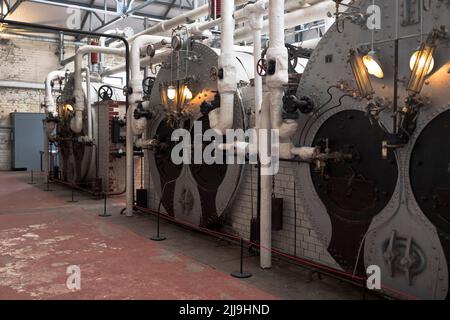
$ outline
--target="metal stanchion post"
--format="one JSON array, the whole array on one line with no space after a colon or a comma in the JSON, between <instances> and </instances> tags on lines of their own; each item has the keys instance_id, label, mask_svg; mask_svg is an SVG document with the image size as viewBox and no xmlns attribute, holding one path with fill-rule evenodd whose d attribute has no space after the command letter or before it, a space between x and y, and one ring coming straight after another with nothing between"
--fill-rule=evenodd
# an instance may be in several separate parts
<instances>
[{"instance_id":1,"label":"metal stanchion post","mask_svg":"<svg viewBox=\"0 0 450 320\"><path fill-rule=\"evenodd\" d=\"M103 214L99 214L100 217L110 217L111 215L112 214L108 214L106 211L107 201L107 194L108 193L104 192L104 207Z\"/></svg>"},{"instance_id":2,"label":"metal stanchion post","mask_svg":"<svg viewBox=\"0 0 450 320\"><path fill-rule=\"evenodd\" d=\"M244 242L242 237L240 240L240 269L241 270L232 272L231 275L232 276L236 278L248 278L252 276L252 274L243 270L243 266L244 250Z\"/></svg>"},{"instance_id":3,"label":"metal stanchion post","mask_svg":"<svg viewBox=\"0 0 450 320\"><path fill-rule=\"evenodd\" d=\"M161 205L162 201L161 200L158 207L157 218L157 232L156 236L151 237L150 239L154 241L161 241L166 240L166 237L160 235L160 213Z\"/></svg>"},{"instance_id":4,"label":"metal stanchion post","mask_svg":"<svg viewBox=\"0 0 450 320\"><path fill-rule=\"evenodd\" d=\"M71 189L71 200L66 202L72 203L79 202L76 200L74 200L74 184L72 180Z\"/></svg>"},{"instance_id":5,"label":"metal stanchion post","mask_svg":"<svg viewBox=\"0 0 450 320\"><path fill-rule=\"evenodd\" d=\"M31 181L27 184L34 185L35 184L34 179L34 173L32 169L31 171Z\"/></svg>"}]
</instances>

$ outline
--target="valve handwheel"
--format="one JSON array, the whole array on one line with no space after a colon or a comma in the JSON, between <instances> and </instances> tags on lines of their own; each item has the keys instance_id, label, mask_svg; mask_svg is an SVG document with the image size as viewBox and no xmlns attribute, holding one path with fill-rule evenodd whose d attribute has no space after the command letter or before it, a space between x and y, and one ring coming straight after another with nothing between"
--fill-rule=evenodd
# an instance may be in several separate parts
<instances>
[{"instance_id":1,"label":"valve handwheel","mask_svg":"<svg viewBox=\"0 0 450 320\"><path fill-rule=\"evenodd\" d=\"M213 81L217 81L218 77L218 72L217 68L213 67L210 70L210 79Z\"/></svg>"},{"instance_id":2,"label":"valve handwheel","mask_svg":"<svg viewBox=\"0 0 450 320\"><path fill-rule=\"evenodd\" d=\"M263 76L265 76L267 73L267 63L266 59L262 58L257 62L257 71L258 75Z\"/></svg>"},{"instance_id":3,"label":"valve handwheel","mask_svg":"<svg viewBox=\"0 0 450 320\"><path fill-rule=\"evenodd\" d=\"M103 85L99 88L98 93L98 94L102 101L111 100L112 100L113 92L112 88L109 86L107 85Z\"/></svg>"}]
</instances>

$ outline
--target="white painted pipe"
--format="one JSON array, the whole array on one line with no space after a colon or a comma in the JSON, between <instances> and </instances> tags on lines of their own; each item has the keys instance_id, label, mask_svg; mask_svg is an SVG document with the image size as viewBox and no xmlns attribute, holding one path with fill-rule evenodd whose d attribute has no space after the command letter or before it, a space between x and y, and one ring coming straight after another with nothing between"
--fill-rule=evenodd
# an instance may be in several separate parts
<instances>
[{"instance_id":1,"label":"white painted pipe","mask_svg":"<svg viewBox=\"0 0 450 320\"><path fill-rule=\"evenodd\" d=\"M51 114L51 116L56 117L57 115L56 104L53 97L52 93L52 89L51 82L57 79L64 78L66 73L62 70L57 70L49 72L45 80L45 96L44 98L45 110L47 114ZM43 165L43 169L45 173L44 178L45 182L47 182L49 171L49 136L54 130L56 126L55 122L52 121L48 122L44 119L44 127L43 125L44 133L44 150Z\"/></svg>"},{"instance_id":2,"label":"white painted pipe","mask_svg":"<svg viewBox=\"0 0 450 320\"><path fill-rule=\"evenodd\" d=\"M259 119L262 100L262 92L263 88L262 81L262 77L258 73L257 67L259 60L261 56L261 32L263 24L263 18L267 10L269 2L268 0L261 0L257 2L246 6L241 10L235 13L235 17L241 15L248 18L249 24L252 30L253 34L253 45L254 67L254 83L255 109L255 127L259 129Z\"/></svg>"},{"instance_id":3,"label":"white painted pipe","mask_svg":"<svg viewBox=\"0 0 450 320\"><path fill-rule=\"evenodd\" d=\"M233 15L235 4L234 0L222 1L221 24L221 52L218 61L218 67L223 76L218 78L218 90L220 94L220 108L215 109L209 113L210 127L220 134L225 134L225 131L233 127L234 111L234 96L237 90L237 81L235 61L236 59L236 53L234 49L234 38L235 21Z\"/></svg>"},{"instance_id":4,"label":"white painted pipe","mask_svg":"<svg viewBox=\"0 0 450 320\"><path fill-rule=\"evenodd\" d=\"M282 99L284 92L284 87L288 82L288 53L285 44L285 35L284 0L271 0L269 4L269 34L270 42L266 57L269 68L266 78L266 84L269 90L269 94L265 96L265 102L263 108L263 112L266 117L267 107L270 111L270 120L264 120L264 128L267 127L280 130L280 145L283 141L282 130L282 120L280 112L282 112ZM270 183L272 177L268 176L267 172L261 176L262 189L261 192L261 224L260 229L261 239L260 266L264 269L271 268L272 264L271 253L272 244L271 241L272 211L271 205L267 199L271 199L271 187L267 185ZM272 72L269 71L273 68Z\"/></svg>"},{"instance_id":5,"label":"white painted pipe","mask_svg":"<svg viewBox=\"0 0 450 320\"><path fill-rule=\"evenodd\" d=\"M152 57L148 56L140 59L141 68L142 67L144 67L160 63L165 60L165 58L171 54L173 50L169 49L165 49L167 50L161 50L157 51L154 57ZM114 67L109 68L102 72L101 75L103 77L107 77L118 73L125 72L126 68L126 64L122 64Z\"/></svg>"},{"instance_id":6,"label":"white painted pipe","mask_svg":"<svg viewBox=\"0 0 450 320\"><path fill-rule=\"evenodd\" d=\"M266 174L261 174L260 181L261 179L261 189L260 206L261 210L260 219L260 241L261 245L260 256L260 266L264 269L271 268L272 218L271 219L272 210L271 212L272 200L272 176L267 174L268 170L270 167L270 163L263 163L266 161L261 161L261 173L266 172ZM265 93L261 107L260 124L262 131L258 130L258 135L260 159L267 159L271 157L270 130L271 126L270 119L270 93ZM261 137L263 133L269 133L265 140ZM267 154L260 154L266 150ZM263 147L263 142L266 142Z\"/></svg>"},{"instance_id":7,"label":"white painted pipe","mask_svg":"<svg viewBox=\"0 0 450 320\"><path fill-rule=\"evenodd\" d=\"M143 77L141 71L141 48L147 45L153 44L157 42L161 42L161 37L150 35L141 35L135 39L132 45L130 53L130 64L131 74L130 87L133 89L129 99L129 107L127 113L126 132L126 196L127 200L126 211L127 216L133 216L134 194L134 188L133 184L134 178L134 136L142 135L146 127L147 120L144 118L137 120L134 117L134 113L137 107L138 103L142 101L143 97L143 92L142 83Z\"/></svg>"},{"instance_id":8,"label":"white painted pipe","mask_svg":"<svg viewBox=\"0 0 450 320\"><path fill-rule=\"evenodd\" d=\"M106 48L104 47L87 45L82 47L78 49L75 55L74 80L74 85L75 107L74 105L75 116L71 120L70 126L72 131L75 133L81 133L83 126L83 114L85 106L84 96L81 83L82 83L82 79L81 72L83 59L84 55L95 52L96 53L100 53L116 55L125 56L125 49Z\"/></svg>"},{"instance_id":9,"label":"white painted pipe","mask_svg":"<svg viewBox=\"0 0 450 320\"><path fill-rule=\"evenodd\" d=\"M257 28L254 32L254 38L253 42L254 50L254 84L255 106L255 127L258 128L260 127L259 121L261 109L262 99L262 92L263 88L262 77L258 74L257 67L259 59L261 55L261 30ZM262 16L261 19L262 22Z\"/></svg>"},{"instance_id":10,"label":"white painted pipe","mask_svg":"<svg viewBox=\"0 0 450 320\"><path fill-rule=\"evenodd\" d=\"M221 24L221 18L207 21L205 22L201 22L189 24L186 26L190 32L200 33L200 32L205 30L209 30ZM290 10L295 10L306 7L310 5L325 0L286 0L286 6L288 6ZM247 19L248 17L246 10L247 7L250 7L256 4L250 3L245 6L245 7L238 10L234 12L234 17L236 21ZM268 12L268 6L269 0L260 0L258 5L263 4L266 8L263 16L267 16ZM241 3L237 3L238 6Z\"/></svg>"},{"instance_id":11,"label":"white painted pipe","mask_svg":"<svg viewBox=\"0 0 450 320\"><path fill-rule=\"evenodd\" d=\"M135 39L142 35L149 34L155 35L169 31L178 26L186 24L203 16L208 15L209 11L209 4L204 5L190 11L181 14L168 20L162 21L149 28L142 31L126 39L129 43L133 42ZM235 0L235 5L240 5L248 2L248 0ZM222 10L223 12L223 7L231 0L227 0L222 2ZM122 47L125 45L123 43L119 43L117 47Z\"/></svg>"},{"instance_id":12,"label":"white painted pipe","mask_svg":"<svg viewBox=\"0 0 450 320\"><path fill-rule=\"evenodd\" d=\"M111 35L124 36L125 34L124 30L121 30L117 28L115 29L111 29L104 32L102 33L104 34ZM106 37L100 37L99 44L102 47L106 47ZM101 66L103 66L105 61L105 57L104 54L100 54L100 57L99 62Z\"/></svg>"},{"instance_id":13,"label":"white painted pipe","mask_svg":"<svg viewBox=\"0 0 450 320\"><path fill-rule=\"evenodd\" d=\"M89 141L93 141L93 130L92 109L91 89L90 76L90 72L89 68L83 68L81 73L85 72L86 74L86 99L87 105L88 125L88 135Z\"/></svg>"},{"instance_id":14,"label":"white painted pipe","mask_svg":"<svg viewBox=\"0 0 450 320\"><path fill-rule=\"evenodd\" d=\"M51 113L54 117L56 114L56 104L53 97L52 92L52 88L51 84L53 80L61 79L65 77L65 71L63 70L55 70L57 71L53 71L49 72L46 78L45 83L45 97L44 99L45 109L47 113Z\"/></svg>"},{"instance_id":15,"label":"white painted pipe","mask_svg":"<svg viewBox=\"0 0 450 320\"><path fill-rule=\"evenodd\" d=\"M316 0L312 5L300 8L294 11L284 14L284 23L286 29L293 28L299 25L321 20L331 20L327 15L328 12L333 12L335 8L335 2L328 0ZM251 29L248 25L240 28L236 30L235 35L235 42L251 41L252 37L251 33ZM266 34L269 30L269 20L264 21L263 25L262 34ZM312 0L306 2L308 3L312 3Z\"/></svg>"}]
</instances>

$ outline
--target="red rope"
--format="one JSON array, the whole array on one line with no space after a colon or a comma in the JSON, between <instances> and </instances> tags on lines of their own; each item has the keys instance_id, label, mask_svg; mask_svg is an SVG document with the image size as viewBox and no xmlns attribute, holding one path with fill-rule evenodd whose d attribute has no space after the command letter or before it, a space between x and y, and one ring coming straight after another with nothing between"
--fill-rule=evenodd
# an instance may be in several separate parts
<instances>
[{"instance_id":1,"label":"red rope","mask_svg":"<svg viewBox=\"0 0 450 320\"><path fill-rule=\"evenodd\" d=\"M317 263L310 260L288 254L276 249L263 247L259 244L243 238L244 243L257 247L264 250L270 251L276 254L297 262L301 264L310 266L327 272L336 275L343 276L351 280L365 282L367 278L360 276L354 275L351 273L340 270ZM213 236L226 237L235 240L241 240L242 237L209 229L179 220L165 213L160 213L160 216L165 219L176 223L177 224L191 228ZM403 297L409 300L418 300L418 298L404 292L382 285L382 289ZM159 213L151 209L135 206L135 208L141 211L156 215Z\"/></svg>"}]
</instances>

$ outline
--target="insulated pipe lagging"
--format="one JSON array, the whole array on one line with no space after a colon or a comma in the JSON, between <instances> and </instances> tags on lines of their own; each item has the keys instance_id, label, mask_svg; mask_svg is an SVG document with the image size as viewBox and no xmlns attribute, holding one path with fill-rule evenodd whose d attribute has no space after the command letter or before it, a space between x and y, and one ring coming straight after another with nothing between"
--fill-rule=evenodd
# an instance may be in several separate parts
<instances>
[{"instance_id":1,"label":"insulated pipe lagging","mask_svg":"<svg viewBox=\"0 0 450 320\"><path fill-rule=\"evenodd\" d=\"M255 127L258 129L260 126L259 120L260 116L260 112L262 101L262 92L263 88L262 81L262 77L258 73L258 64L261 54L261 32L263 24L263 17L267 9L269 1L267 0L261 0L257 2L246 6L241 10L244 16L248 18L249 24L253 32L253 46L254 68L254 87L255 109Z\"/></svg>"},{"instance_id":2,"label":"insulated pipe lagging","mask_svg":"<svg viewBox=\"0 0 450 320\"><path fill-rule=\"evenodd\" d=\"M269 3L269 36L270 42L266 57L268 68L266 79L267 86L270 88L281 88L288 83L288 54L287 49L285 46L285 36L284 31L285 27L284 18L284 0L271 0Z\"/></svg>"},{"instance_id":3,"label":"insulated pipe lagging","mask_svg":"<svg viewBox=\"0 0 450 320\"><path fill-rule=\"evenodd\" d=\"M168 56L172 53L172 49L164 49L166 50L161 50L156 53L154 57L147 56L147 57L143 58L142 57L140 61L141 67L143 67L148 66L152 64L157 64L163 62L167 56ZM110 68L107 69L101 73L101 77L106 77L112 75L126 71L125 70L125 64L123 64Z\"/></svg>"},{"instance_id":4,"label":"insulated pipe lagging","mask_svg":"<svg viewBox=\"0 0 450 320\"><path fill-rule=\"evenodd\" d=\"M132 45L130 54L131 76L130 85L132 89L132 93L130 96L130 106L127 111L126 134L126 196L127 200L126 211L127 216L133 216L134 194L134 187L133 183L134 179L134 136L141 135L144 131L148 120L144 118L138 119L134 119L134 113L137 107L138 103L142 101L143 97L143 92L142 83L143 77L141 71L141 48L146 45L150 45L162 41L161 37L157 37L150 35L143 35L136 38Z\"/></svg>"},{"instance_id":5,"label":"insulated pipe lagging","mask_svg":"<svg viewBox=\"0 0 450 320\"><path fill-rule=\"evenodd\" d=\"M292 28L296 26L300 23L309 23L320 20L335 20L327 16L327 12L334 11L335 7L335 2L328 0L320 0L316 1L308 0L307 3L311 3L311 6L302 7L291 12L284 14L284 18L285 28ZM247 25L236 30L235 35L235 42L250 41L252 38L251 31L251 27ZM269 24L270 20L264 20L263 26L262 33L265 34L269 31Z\"/></svg>"},{"instance_id":6,"label":"insulated pipe lagging","mask_svg":"<svg viewBox=\"0 0 450 320\"><path fill-rule=\"evenodd\" d=\"M176 16L171 19L160 22L149 28L142 31L127 39L128 42L131 43L140 36L147 34L156 34L164 32L169 31L175 27L191 22L203 16L208 15L209 11L209 6L210 5L206 4L195 9ZM245 3L249 0L227 0L222 3L223 7L228 1L236 2L236 5L240 5ZM116 47L121 47L124 45L121 43Z\"/></svg>"},{"instance_id":7,"label":"insulated pipe lagging","mask_svg":"<svg viewBox=\"0 0 450 320\"><path fill-rule=\"evenodd\" d=\"M71 129L74 133L81 133L83 128L83 114L85 107L84 95L82 88L82 71L81 73L83 59L84 55L91 53L100 53L125 56L125 50L123 49L108 48L97 46L92 46L88 45L82 47L78 49L75 55L74 78L74 88L75 104L74 108L75 114L71 121L70 125Z\"/></svg>"},{"instance_id":8,"label":"insulated pipe lagging","mask_svg":"<svg viewBox=\"0 0 450 320\"><path fill-rule=\"evenodd\" d=\"M233 13L235 4L235 0L228 0L223 2L222 1L221 24L221 52L218 63L219 70L218 89L220 96L220 107L210 112L209 117L212 123L211 128L215 130L221 134L225 134L225 131L233 127L234 109L234 96L237 90L236 61L236 54L234 48L234 35L235 23Z\"/></svg>"},{"instance_id":9,"label":"insulated pipe lagging","mask_svg":"<svg viewBox=\"0 0 450 320\"><path fill-rule=\"evenodd\" d=\"M87 104L88 122L88 137L90 141L93 141L93 129L92 108L91 88L90 77L90 72L89 68L83 68L81 73L85 72L86 74L86 100Z\"/></svg>"},{"instance_id":10,"label":"insulated pipe lagging","mask_svg":"<svg viewBox=\"0 0 450 320\"><path fill-rule=\"evenodd\" d=\"M52 86L51 84L53 80L64 78L65 76L65 71L59 70L55 70L57 71L51 71L47 76L45 82L45 99L44 97L45 108L47 113L51 113L52 115L56 115L56 104L52 94Z\"/></svg>"},{"instance_id":11,"label":"insulated pipe lagging","mask_svg":"<svg viewBox=\"0 0 450 320\"><path fill-rule=\"evenodd\" d=\"M261 243L260 260L260 266L264 269L271 268L272 259L271 261L272 226L271 211L272 187L272 175L267 174L270 168L270 163L266 159L271 159L270 128L271 128L270 111L270 93L266 93L264 96L261 107L260 128L264 130L259 132L258 138L259 144L259 158L261 162L261 177L260 216L260 239ZM264 132L268 134L265 140L261 138ZM263 147L263 142L266 142Z\"/></svg>"}]
</instances>

